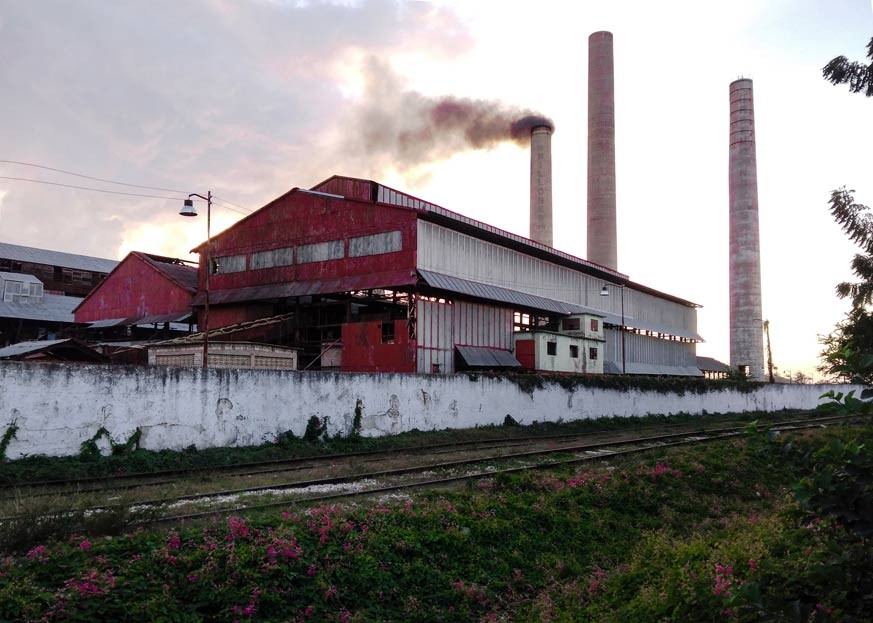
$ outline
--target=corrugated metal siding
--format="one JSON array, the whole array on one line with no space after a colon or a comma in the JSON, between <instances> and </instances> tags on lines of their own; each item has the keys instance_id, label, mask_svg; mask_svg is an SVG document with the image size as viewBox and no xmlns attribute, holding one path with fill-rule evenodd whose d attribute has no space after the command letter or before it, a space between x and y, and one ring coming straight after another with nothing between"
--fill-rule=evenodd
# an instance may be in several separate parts
<instances>
[{"instance_id":1,"label":"corrugated metal siding","mask_svg":"<svg viewBox=\"0 0 873 623\"><path fill-rule=\"evenodd\" d=\"M614 317L621 315L621 290L612 286L609 297L599 295L605 281L570 268L562 266L419 219L418 224L417 269L446 274L463 279L519 291L546 298L580 305ZM626 325L688 337L696 337L696 309L627 288L623 294Z\"/></svg>"},{"instance_id":2,"label":"corrugated metal siding","mask_svg":"<svg viewBox=\"0 0 873 623\"><path fill-rule=\"evenodd\" d=\"M518 244L522 244L538 251L552 254L575 263L594 268L619 278L627 278L624 274L614 270L565 253L547 245L534 241L465 216L407 194L382 185L377 185L377 201L433 213L497 236L508 239Z\"/></svg>"},{"instance_id":3,"label":"corrugated metal siding","mask_svg":"<svg viewBox=\"0 0 873 623\"><path fill-rule=\"evenodd\" d=\"M115 271L92 291L76 311L76 322L87 322L119 318L139 318L158 315L169 314L179 316L191 310L192 294L189 290L170 279L168 275L155 269L152 262L138 254L129 254Z\"/></svg>"},{"instance_id":4,"label":"corrugated metal siding","mask_svg":"<svg viewBox=\"0 0 873 623\"><path fill-rule=\"evenodd\" d=\"M430 373L434 371L434 364L438 365L441 373L454 373L454 345L485 347L492 347L507 350L512 350L513 314L512 309L461 301L450 304L424 300L417 300L417 371L421 373Z\"/></svg>"},{"instance_id":5,"label":"corrugated metal siding","mask_svg":"<svg viewBox=\"0 0 873 623\"><path fill-rule=\"evenodd\" d=\"M414 273L416 228L416 213L378 204L294 192L282 197L238 223L213 240L212 256L253 255L279 249L296 248L296 261L286 265L264 266L250 257L248 270L232 273L211 275L210 290L218 295L221 291L300 282L321 282L391 272ZM346 240L387 233L395 243L382 253L351 258L346 251ZM387 252L396 246L397 231L400 235L399 250ZM202 291L205 273L200 270L200 283ZM201 266L203 262L205 248L201 249ZM378 284L372 287L387 286L391 284ZM251 290L252 295L257 295L257 290Z\"/></svg>"},{"instance_id":6,"label":"corrugated metal siding","mask_svg":"<svg viewBox=\"0 0 873 623\"><path fill-rule=\"evenodd\" d=\"M696 368L696 347L694 343L668 340L629 332L625 334L626 364L636 363L643 364L660 365ZM607 329L605 334L606 342L606 359L616 365L619 372L621 368L621 332ZM627 372L632 372L629 366Z\"/></svg>"}]
</instances>

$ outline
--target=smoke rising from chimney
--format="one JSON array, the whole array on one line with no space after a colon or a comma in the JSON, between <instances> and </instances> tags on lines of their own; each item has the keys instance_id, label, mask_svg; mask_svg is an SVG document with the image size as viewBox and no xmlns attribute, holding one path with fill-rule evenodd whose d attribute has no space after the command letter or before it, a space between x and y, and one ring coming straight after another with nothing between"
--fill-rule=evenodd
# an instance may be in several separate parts
<instances>
[{"instance_id":1,"label":"smoke rising from chimney","mask_svg":"<svg viewBox=\"0 0 873 623\"><path fill-rule=\"evenodd\" d=\"M521 146L527 146L532 128L540 126L555 128L551 120L533 111L507 105L503 102L449 96L435 97L404 89L402 82L386 64L371 58L365 68L366 86L359 108L354 112L346 147L360 158L368 160L367 168L392 166L400 170L407 170L421 164L445 159L457 153L473 150L491 149L504 142L513 142Z\"/></svg>"}]
</instances>

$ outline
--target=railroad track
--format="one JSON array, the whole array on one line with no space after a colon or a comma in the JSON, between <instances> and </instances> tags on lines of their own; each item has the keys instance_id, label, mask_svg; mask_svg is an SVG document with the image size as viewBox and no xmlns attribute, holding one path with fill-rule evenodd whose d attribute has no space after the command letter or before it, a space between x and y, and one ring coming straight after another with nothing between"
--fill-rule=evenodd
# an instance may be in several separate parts
<instances>
[{"instance_id":1,"label":"railroad track","mask_svg":"<svg viewBox=\"0 0 873 623\"><path fill-rule=\"evenodd\" d=\"M181 522L231 513L262 510L293 504L305 504L342 498L390 494L413 489L445 486L469 480L475 480L524 471L550 469L636 454L664 448L723 440L741 435L745 427L729 427L702 432L698 431L671 433L628 439L508 453L496 456L480 456L452 461L325 478L276 483L262 486L217 491L139 501L134 506L109 504L53 513L53 516L77 513L88 515L131 509L138 513L150 513L154 516L131 522L135 525ZM241 498L265 493L284 496L280 500L251 504L241 504L178 514L158 514L181 506L218 500L235 502ZM832 416L783 422L770 427L774 432L824 427L836 423L852 423L865 419ZM311 491L332 487L332 491L311 495ZM3 517L0 521L13 521L16 517ZM555 455L571 455L556 459L547 459ZM342 491L342 485L358 485ZM509 464L496 469L495 463ZM484 468L475 467L484 463L490 464ZM407 478L417 473L419 478ZM461 474L456 471L466 468Z\"/></svg>"},{"instance_id":2,"label":"railroad track","mask_svg":"<svg viewBox=\"0 0 873 623\"><path fill-rule=\"evenodd\" d=\"M171 485L184 479L202 476L248 477L314 469L344 461L375 462L387 457L412 456L426 452L430 455L456 453L465 449L493 449L573 440L608 434L613 431L599 431L594 432L505 437L488 439L448 442L423 446L410 446L391 449L275 459L265 461L175 469L114 475L95 476L70 479L45 480L10 483L0 483L0 502L18 499L23 496L29 498L93 493L127 491L139 488ZM637 433L647 430L681 427L685 424L668 424L660 426L638 429ZM694 432L729 430L729 428L693 428ZM829 418L810 418L809 421L825 421ZM629 431L619 430L614 434L619 435ZM775 425L782 421L776 420L771 423Z\"/></svg>"}]
</instances>

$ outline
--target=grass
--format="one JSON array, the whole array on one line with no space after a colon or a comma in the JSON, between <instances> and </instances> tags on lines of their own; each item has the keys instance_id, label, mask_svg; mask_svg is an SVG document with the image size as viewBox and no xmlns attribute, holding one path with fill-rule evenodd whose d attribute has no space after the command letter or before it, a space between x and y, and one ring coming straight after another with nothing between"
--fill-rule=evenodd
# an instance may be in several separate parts
<instances>
[{"instance_id":1,"label":"grass","mask_svg":"<svg viewBox=\"0 0 873 623\"><path fill-rule=\"evenodd\" d=\"M836 441L853 449L873 444L873 427L788 433L774 439L761 435L692 447L666 449L645 458L606 463L576 471L500 476L451 490L407 498L259 513L169 530L144 530L111 538L76 537L38 542L0 562L0 620L45 621L425 621L429 622L494 621L870 621L869 595L873 576L870 542L814 507L797 503L791 488L830 460L823 450Z\"/></svg>"},{"instance_id":2,"label":"grass","mask_svg":"<svg viewBox=\"0 0 873 623\"><path fill-rule=\"evenodd\" d=\"M296 457L305 457L366 451L376 451L463 441L552 434L591 433L606 431L633 431L651 427L658 428L671 426L710 427L762 419L799 417L809 412L784 411L778 414L753 413L697 416L682 414L668 416L652 415L644 417L616 417L558 423L539 423L523 426L488 426L469 429L449 429L438 431L413 431L388 437L369 438L356 436L346 437L339 436L316 442L309 442L286 433L279 436L276 442L257 446L201 449L191 448L181 451L153 451L138 449L103 457L88 453L65 457L36 456L0 463L0 485L12 485L23 482L58 479L60 474L67 479L112 476L119 474L142 473L181 469L204 468Z\"/></svg>"}]
</instances>

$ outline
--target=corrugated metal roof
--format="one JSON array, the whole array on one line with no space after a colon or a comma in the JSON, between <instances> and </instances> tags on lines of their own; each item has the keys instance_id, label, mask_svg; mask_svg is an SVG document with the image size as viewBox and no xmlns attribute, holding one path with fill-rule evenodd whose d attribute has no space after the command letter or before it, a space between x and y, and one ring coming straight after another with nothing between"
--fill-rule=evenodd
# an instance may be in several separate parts
<instances>
[{"instance_id":1,"label":"corrugated metal roof","mask_svg":"<svg viewBox=\"0 0 873 623\"><path fill-rule=\"evenodd\" d=\"M505 367L521 367L521 365L511 352L502 349L485 347L477 347L456 345L455 348L467 364L472 367L486 367L490 368Z\"/></svg>"},{"instance_id":2,"label":"corrugated metal roof","mask_svg":"<svg viewBox=\"0 0 873 623\"><path fill-rule=\"evenodd\" d=\"M579 265L609 274L620 279L627 279L627 275L612 269L558 250L552 247L479 221L381 184L377 184L377 201L410 208L421 211L433 213L474 228L512 241L548 254L554 255Z\"/></svg>"},{"instance_id":3,"label":"corrugated metal roof","mask_svg":"<svg viewBox=\"0 0 873 623\"><path fill-rule=\"evenodd\" d=\"M13 357L22 355L37 351L43 350L47 348L71 341L70 339L56 339L54 340L26 341L10 345L0 349L0 359L9 357Z\"/></svg>"},{"instance_id":4,"label":"corrugated metal roof","mask_svg":"<svg viewBox=\"0 0 873 623\"><path fill-rule=\"evenodd\" d=\"M23 246L0 242L0 258L9 259L17 261L35 263L103 273L108 273L117 265L118 261L106 259L37 248Z\"/></svg>"},{"instance_id":5,"label":"corrugated metal roof","mask_svg":"<svg viewBox=\"0 0 873 623\"><path fill-rule=\"evenodd\" d=\"M606 316L606 320L610 321L608 316L602 312L578 305L546 298L510 289L468 280L431 271L419 269L419 273L428 285L441 290L463 294L481 299L504 302L523 308L563 314L586 313L594 314L602 317Z\"/></svg>"},{"instance_id":6,"label":"corrugated metal roof","mask_svg":"<svg viewBox=\"0 0 873 623\"><path fill-rule=\"evenodd\" d=\"M16 281L30 283L35 283L42 284L42 281L36 277L31 275L19 273L4 272L0 272L0 279L11 281Z\"/></svg>"},{"instance_id":7,"label":"corrugated metal roof","mask_svg":"<svg viewBox=\"0 0 873 623\"><path fill-rule=\"evenodd\" d=\"M133 252L140 257L169 279L174 282L193 293L196 292L198 283L198 267L181 263L181 260L177 260L173 258L166 258L145 253L139 252Z\"/></svg>"},{"instance_id":8,"label":"corrugated metal roof","mask_svg":"<svg viewBox=\"0 0 873 623\"><path fill-rule=\"evenodd\" d=\"M631 362L627 362L625 366L627 374L631 374L655 376L683 376L702 377L703 373L696 366L673 366L662 364L654 364Z\"/></svg>"},{"instance_id":9,"label":"corrugated metal roof","mask_svg":"<svg viewBox=\"0 0 873 623\"><path fill-rule=\"evenodd\" d=\"M329 294L371 289L389 288L416 284L417 276L413 271L405 270L394 272L352 276L342 278L311 281L299 281L222 290L210 292L210 304L222 304L234 302L264 300L321 294ZM205 301L205 293L201 292L194 297L193 305L203 305Z\"/></svg>"},{"instance_id":10,"label":"corrugated metal roof","mask_svg":"<svg viewBox=\"0 0 873 623\"><path fill-rule=\"evenodd\" d=\"M729 366L713 358L701 356L697 356L696 359L697 366L701 371L720 372L728 372L731 370Z\"/></svg>"},{"instance_id":11,"label":"corrugated metal roof","mask_svg":"<svg viewBox=\"0 0 873 623\"><path fill-rule=\"evenodd\" d=\"M28 302L24 303L17 303L5 302L0 298L0 317L63 323L75 323L73 311L83 299L78 297L44 294L41 303Z\"/></svg>"}]
</instances>

